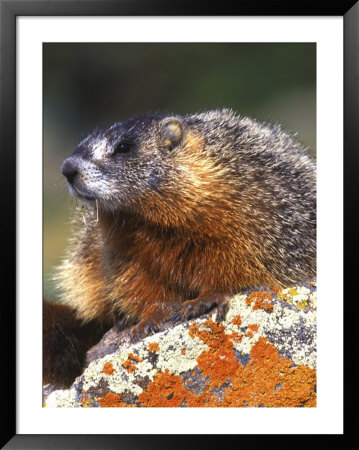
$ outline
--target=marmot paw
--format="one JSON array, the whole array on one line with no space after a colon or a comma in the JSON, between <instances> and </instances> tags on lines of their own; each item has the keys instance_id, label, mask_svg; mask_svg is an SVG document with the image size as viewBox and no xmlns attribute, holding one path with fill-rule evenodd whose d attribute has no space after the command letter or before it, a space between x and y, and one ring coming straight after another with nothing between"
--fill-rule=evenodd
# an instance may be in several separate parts
<instances>
[{"instance_id":1,"label":"marmot paw","mask_svg":"<svg viewBox=\"0 0 359 450\"><path fill-rule=\"evenodd\" d=\"M144 338L148 336L156 333L160 331L160 328L151 321L146 321L142 322L141 320L141 322L131 328L130 334L131 336L130 341L131 339L131 343L135 343Z\"/></svg>"},{"instance_id":2,"label":"marmot paw","mask_svg":"<svg viewBox=\"0 0 359 450\"><path fill-rule=\"evenodd\" d=\"M185 301L180 309L172 316L171 320L173 324L177 324L191 319L196 318L212 310L217 305L217 312L216 321L219 322L224 320L228 311L227 296L217 295L212 300L208 300L197 299Z\"/></svg>"}]
</instances>

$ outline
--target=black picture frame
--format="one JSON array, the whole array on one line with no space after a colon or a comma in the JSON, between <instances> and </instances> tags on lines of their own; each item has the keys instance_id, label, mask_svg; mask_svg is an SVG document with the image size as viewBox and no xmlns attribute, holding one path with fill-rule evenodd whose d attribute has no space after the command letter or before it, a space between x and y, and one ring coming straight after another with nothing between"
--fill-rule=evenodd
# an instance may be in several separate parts
<instances>
[{"instance_id":1,"label":"black picture frame","mask_svg":"<svg viewBox=\"0 0 359 450\"><path fill-rule=\"evenodd\" d=\"M2 401L5 417L2 421L1 448L12 449L86 448L160 449L194 447L205 445L210 447L228 445L230 440L242 445L249 440L267 439L275 436L253 435L166 435L165 431L159 435L16 435L16 243L16 51L16 17L23 16L157 16L183 15L192 16L343 16L344 20L344 206L344 232L347 237L344 243L344 259L347 269L344 273L344 285L349 293L350 280L355 280L356 265L352 265L356 244L355 232L356 222L354 216L357 202L353 182L357 174L359 158L358 144L359 140L359 2L355 0L344 0L333 2L306 0L295 2L268 0L260 0L229 2L225 0L218 2L208 0L202 5L200 1L134 0L0 0L0 68L1 72L0 101L0 121L1 193L3 193L1 254L4 259L2 274L2 360L3 364ZM346 304L345 311L347 329L354 330L354 312L350 314L350 307L355 301ZM354 416L345 422L345 435L353 429L354 421ZM293 436L282 437L284 441L292 440ZM348 347L343 354L348 362ZM300 435L298 443L305 439L306 435ZM344 436L331 435L332 439ZM350 342L350 336L346 336L346 342Z\"/></svg>"}]
</instances>

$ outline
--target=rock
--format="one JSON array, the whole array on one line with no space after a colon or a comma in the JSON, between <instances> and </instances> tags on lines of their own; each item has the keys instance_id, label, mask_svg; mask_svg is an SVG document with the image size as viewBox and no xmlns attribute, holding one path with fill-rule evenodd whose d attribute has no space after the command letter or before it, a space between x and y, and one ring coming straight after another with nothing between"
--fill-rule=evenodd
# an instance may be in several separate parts
<instances>
[{"instance_id":1,"label":"rock","mask_svg":"<svg viewBox=\"0 0 359 450\"><path fill-rule=\"evenodd\" d=\"M232 297L226 319L223 323L215 323L216 311L174 327L167 323L163 331L134 344L130 344L128 330L119 333L113 328L87 354L88 366L81 376L77 378L71 388L62 390L51 386L44 387L44 407L204 407L316 407L316 284L314 280L280 291L275 291L262 288L250 290Z\"/></svg>"}]
</instances>

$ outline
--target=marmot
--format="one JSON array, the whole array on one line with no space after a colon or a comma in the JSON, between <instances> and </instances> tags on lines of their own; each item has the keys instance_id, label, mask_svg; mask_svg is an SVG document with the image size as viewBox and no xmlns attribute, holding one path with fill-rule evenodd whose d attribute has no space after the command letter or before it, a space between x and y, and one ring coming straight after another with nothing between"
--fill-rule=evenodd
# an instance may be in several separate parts
<instances>
[{"instance_id":1,"label":"marmot","mask_svg":"<svg viewBox=\"0 0 359 450\"><path fill-rule=\"evenodd\" d=\"M149 114L117 123L104 130L96 130L82 141L72 155L64 161L62 168L70 193L86 205L85 212L78 217L78 228L66 258L59 271L59 281L64 301L73 308L68 313L84 324L99 321L108 328L114 322L132 325L131 334L134 341L158 330L162 323L171 318L175 322L195 317L217 306L217 320L223 320L228 299L241 289L259 285L280 288L314 277L316 270L316 184L315 165L302 146L280 128L239 116L225 109L184 116L174 115Z\"/></svg>"}]
</instances>

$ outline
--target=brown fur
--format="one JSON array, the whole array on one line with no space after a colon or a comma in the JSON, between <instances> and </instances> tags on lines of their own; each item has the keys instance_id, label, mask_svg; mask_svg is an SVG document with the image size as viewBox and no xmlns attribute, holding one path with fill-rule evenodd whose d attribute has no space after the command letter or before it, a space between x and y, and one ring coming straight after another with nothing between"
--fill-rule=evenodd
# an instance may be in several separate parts
<instances>
[{"instance_id":1,"label":"brown fur","mask_svg":"<svg viewBox=\"0 0 359 450\"><path fill-rule=\"evenodd\" d=\"M82 373L83 367L87 350L97 342L106 330L102 325L101 327L97 321L91 321L84 325L76 316L75 310L68 306L44 300L43 305L43 383L56 383L66 386L70 385L74 378Z\"/></svg>"}]
</instances>

